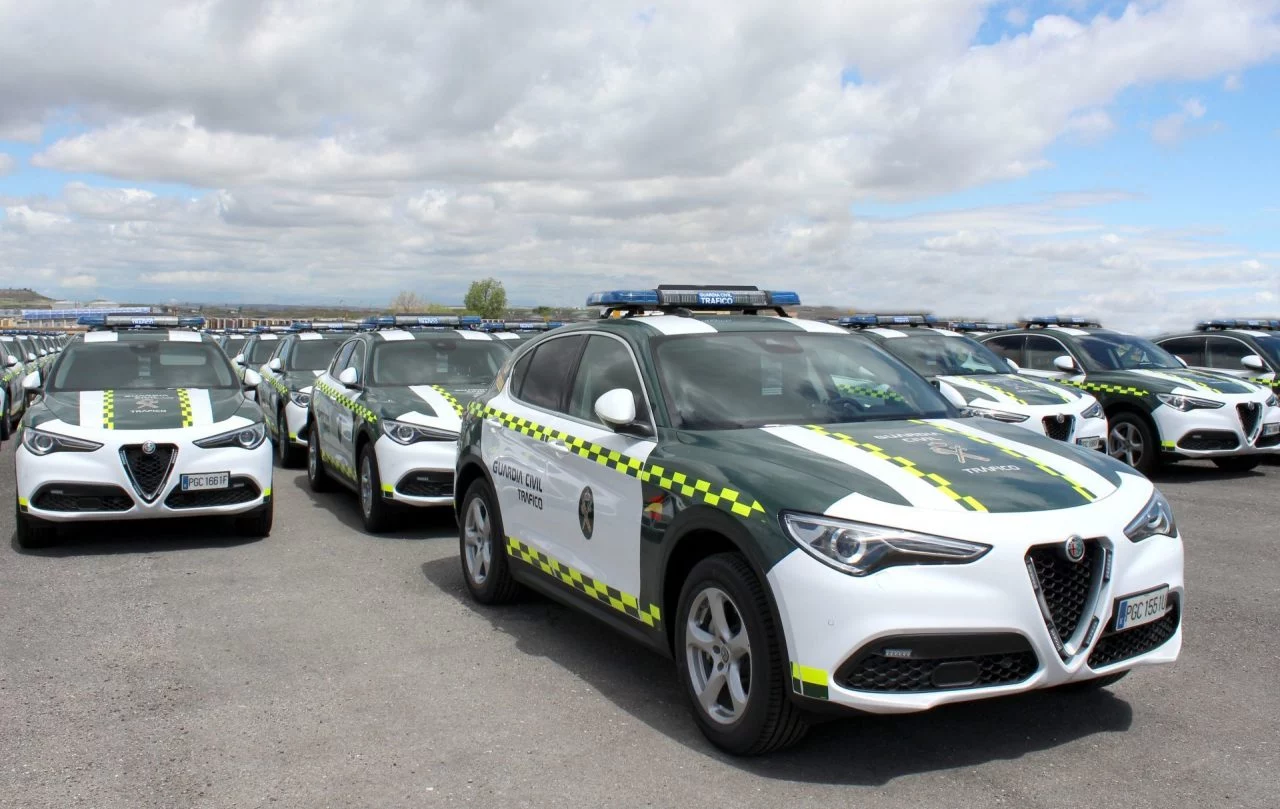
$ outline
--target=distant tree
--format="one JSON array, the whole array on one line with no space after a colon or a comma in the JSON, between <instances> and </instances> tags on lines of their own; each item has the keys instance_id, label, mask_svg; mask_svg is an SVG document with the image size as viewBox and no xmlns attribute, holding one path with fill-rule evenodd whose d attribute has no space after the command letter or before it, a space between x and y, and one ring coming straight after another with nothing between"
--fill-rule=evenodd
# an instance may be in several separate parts
<instances>
[{"instance_id":1,"label":"distant tree","mask_svg":"<svg viewBox=\"0 0 1280 809\"><path fill-rule=\"evenodd\" d=\"M410 291L401 291L395 297L391 303L391 311L397 313L416 313L424 311L425 305L423 299L415 293Z\"/></svg>"},{"instance_id":2,"label":"distant tree","mask_svg":"<svg viewBox=\"0 0 1280 809\"><path fill-rule=\"evenodd\" d=\"M550 306L538 306L533 309L533 314L541 318L546 319L550 318L553 315L554 311Z\"/></svg>"},{"instance_id":3,"label":"distant tree","mask_svg":"<svg viewBox=\"0 0 1280 809\"><path fill-rule=\"evenodd\" d=\"M500 318L506 310L506 297L505 290L501 281L491 278L472 282L464 300L465 309L486 318Z\"/></svg>"}]
</instances>

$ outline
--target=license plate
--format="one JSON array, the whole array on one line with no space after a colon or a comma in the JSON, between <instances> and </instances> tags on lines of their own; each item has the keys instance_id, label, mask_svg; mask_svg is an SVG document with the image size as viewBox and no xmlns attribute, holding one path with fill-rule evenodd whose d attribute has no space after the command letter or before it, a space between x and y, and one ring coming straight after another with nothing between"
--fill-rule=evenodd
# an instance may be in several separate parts
<instances>
[{"instance_id":1,"label":"license plate","mask_svg":"<svg viewBox=\"0 0 1280 809\"><path fill-rule=\"evenodd\" d=\"M229 488L229 472L220 472L216 473L205 473L183 474L180 479L180 486L183 491L205 490L216 490Z\"/></svg>"},{"instance_id":2,"label":"license plate","mask_svg":"<svg viewBox=\"0 0 1280 809\"><path fill-rule=\"evenodd\" d=\"M1158 589L1125 597L1118 600L1116 608L1116 631L1139 626L1155 621L1164 616L1167 610L1169 588L1165 586Z\"/></svg>"},{"instance_id":3,"label":"license plate","mask_svg":"<svg viewBox=\"0 0 1280 809\"><path fill-rule=\"evenodd\" d=\"M1262 431L1262 435L1267 436L1275 435L1280 433L1280 423L1269 423L1264 425Z\"/></svg>"}]
</instances>

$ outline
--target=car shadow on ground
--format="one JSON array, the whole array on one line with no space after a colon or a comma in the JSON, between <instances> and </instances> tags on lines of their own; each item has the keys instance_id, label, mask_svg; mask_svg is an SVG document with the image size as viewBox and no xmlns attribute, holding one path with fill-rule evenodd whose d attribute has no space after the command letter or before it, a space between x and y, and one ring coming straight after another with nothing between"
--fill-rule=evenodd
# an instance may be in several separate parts
<instances>
[{"instance_id":1,"label":"car shadow on ground","mask_svg":"<svg viewBox=\"0 0 1280 809\"><path fill-rule=\"evenodd\" d=\"M1241 482L1260 479L1276 472L1268 468L1272 465L1265 463L1252 470L1241 472L1232 472L1220 469L1210 462L1178 462L1163 465L1150 479L1158 486L1220 481Z\"/></svg>"},{"instance_id":2,"label":"car shadow on ground","mask_svg":"<svg viewBox=\"0 0 1280 809\"><path fill-rule=\"evenodd\" d=\"M690 749L755 775L783 780L836 785L880 786L899 777L1013 759L1097 734L1125 732L1133 722L1130 704L1108 692L1042 692L944 707L926 713L895 716L858 716L819 723L796 748L757 758L733 758L713 748L698 732L677 682L672 662L630 641L593 618L533 594L500 608L474 603L466 589L456 556L424 563L423 575L443 592L455 598L513 639L522 653L547 658L564 669L567 676L577 676L636 719Z\"/></svg>"},{"instance_id":3,"label":"car shadow on ground","mask_svg":"<svg viewBox=\"0 0 1280 809\"><path fill-rule=\"evenodd\" d=\"M328 512L333 518L352 531L371 539L394 540L414 540L437 539L442 535L457 537L457 528L451 507L429 508L405 508L395 515L395 521L391 530L376 535L365 532L358 499L355 492L335 482L331 491L318 493L311 490L305 471L284 470L276 468L274 486L278 489L283 486L295 486L313 507Z\"/></svg>"},{"instance_id":4,"label":"car shadow on ground","mask_svg":"<svg viewBox=\"0 0 1280 809\"><path fill-rule=\"evenodd\" d=\"M58 557L153 553L215 548L232 548L260 541L260 539L235 536L232 521L228 518L176 518L172 519L126 522L82 523L61 527L55 544L46 548L24 548L18 545L16 531L11 540L11 546L18 553L30 556Z\"/></svg>"}]
</instances>

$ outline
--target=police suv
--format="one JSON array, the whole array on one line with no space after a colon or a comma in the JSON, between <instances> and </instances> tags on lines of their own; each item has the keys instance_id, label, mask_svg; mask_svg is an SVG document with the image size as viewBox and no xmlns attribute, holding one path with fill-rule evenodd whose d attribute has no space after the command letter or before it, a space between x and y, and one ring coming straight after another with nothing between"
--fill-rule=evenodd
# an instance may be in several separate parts
<instances>
[{"instance_id":1,"label":"police suv","mask_svg":"<svg viewBox=\"0 0 1280 809\"><path fill-rule=\"evenodd\" d=\"M234 516L237 533L251 537L267 536L272 526L272 463L260 409L246 397L233 368L211 339L189 329L203 319L160 316L85 316L80 322L95 329L70 343L47 373L31 374L23 386L39 394L20 424L21 445L16 452L18 542L25 547L45 545L55 539L60 523L194 516ZM248 371L245 382L258 383L257 372Z\"/></svg>"},{"instance_id":2,"label":"police suv","mask_svg":"<svg viewBox=\"0 0 1280 809\"><path fill-rule=\"evenodd\" d=\"M257 400L263 412L281 466L287 468L301 465L305 458L307 443L305 431L314 381L325 372L339 347L358 328L358 323L345 321L310 321L296 323L277 341L275 353L258 369L263 381L257 386Z\"/></svg>"},{"instance_id":3,"label":"police suv","mask_svg":"<svg viewBox=\"0 0 1280 809\"><path fill-rule=\"evenodd\" d=\"M1017 368L959 330L977 329L977 324L966 322L955 324L955 330L939 327L926 315L884 315L865 314L841 318L837 323L876 343L935 384L952 403L977 415L1020 426L1054 439L1105 452L1107 425L1101 406L1093 396L1078 389L1017 374Z\"/></svg>"},{"instance_id":4,"label":"police suv","mask_svg":"<svg viewBox=\"0 0 1280 809\"><path fill-rule=\"evenodd\" d=\"M1144 338L1104 328L1088 318L1041 317L1027 320L1023 329L978 337L981 342L1021 366L1023 373L1053 379L1088 391L1100 400L1108 420L1110 454L1149 475L1164 461L1199 458L1210 459L1223 470L1241 472L1255 468L1263 457L1280 449L1280 403L1268 389L1215 372L1190 369L1167 351Z\"/></svg>"},{"instance_id":5,"label":"police suv","mask_svg":"<svg viewBox=\"0 0 1280 809\"><path fill-rule=\"evenodd\" d=\"M380 316L367 321L367 330L348 339L313 385L306 428L308 477L313 491L324 491L333 480L358 493L364 525L370 533L388 529L394 506L439 506L452 504L457 435L465 402L488 387L510 351L509 344L470 328L479 318L404 314Z\"/></svg>"},{"instance_id":6,"label":"police suv","mask_svg":"<svg viewBox=\"0 0 1280 809\"><path fill-rule=\"evenodd\" d=\"M507 601L524 585L586 611L672 657L699 726L713 743L736 754L761 753L799 740L812 713L848 710L895 713L1067 684L1103 687L1137 666L1174 661L1180 650L1184 550L1167 503L1147 479L1109 457L989 419L963 416L939 391L884 349L830 324L761 314L800 304L796 294L735 288L663 287L593 294L587 304L627 315L563 327L519 347L487 391L469 406L459 442L456 496L462 571L471 594L484 604Z\"/></svg>"},{"instance_id":7,"label":"police suv","mask_svg":"<svg viewBox=\"0 0 1280 809\"><path fill-rule=\"evenodd\" d=\"M240 355L243 351L246 341L253 332L249 330L229 330L218 335L216 339L219 346L222 348L229 358L234 358Z\"/></svg>"},{"instance_id":8,"label":"police suv","mask_svg":"<svg viewBox=\"0 0 1280 809\"><path fill-rule=\"evenodd\" d=\"M1158 338L1154 342L1192 368L1208 370L1240 378L1275 389L1280 387L1280 320L1264 319L1220 319L1201 322L1194 331L1168 335Z\"/></svg>"},{"instance_id":9,"label":"police suv","mask_svg":"<svg viewBox=\"0 0 1280 809\"><path fill-rule=\"evenodd\" d=\"M257 369L268 361L275 352L282 334L287 332L287 327L279 326L258 326L252 332L238 349L240 353L232 355L239 377L244 380L246 369ZM251 399L256 398L256 390L250 390L248 394Z\"/></svg>"},{"instance_id":10,"label":"police suv","mask_svg":"<svg viewBox=\"0 0 1280 809\"><path fill-rule=\"evenodd\" d=\"M26 398L22 386L22 379L28 372L21 346L16 343L12 336L0 332L0 440L7 440L24 412Z\"/></svg>"}]
</instances>

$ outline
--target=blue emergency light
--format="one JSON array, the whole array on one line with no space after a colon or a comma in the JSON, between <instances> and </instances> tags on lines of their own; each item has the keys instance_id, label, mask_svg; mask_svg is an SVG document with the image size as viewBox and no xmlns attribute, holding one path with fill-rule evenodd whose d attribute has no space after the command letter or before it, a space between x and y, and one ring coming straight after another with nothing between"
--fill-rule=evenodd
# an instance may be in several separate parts
<instances>
[{"instance_id":1,"label":"blue emergency light","mask_svg":"<svg viewBox=\"0 0 1280 809\"><path fill-rule=\"evenodd\" d=\"M689 312L727 311L754 314L763 309L772 309L785 316L782 306L797 306L801 304L799 294L789 291L762 290L754 286L723 286L661 285L654 290L611 290L592 293L587 300L587 307L603 307L605 317L615 310L635 314L647 311L680 311Z\"/></svg>"},{"instance_id":2,"label":"blue emergency light","mask_svg":"<svg viewBox=\"0 0 1280 809\"><path fill-rule=\"evenodd\" d=\"M92 328L120 329L137 328L202 328L205 323L204 317L181 317L169 315L85 315L78 318L77 324Z\"/></svg>"}]
</instances>

